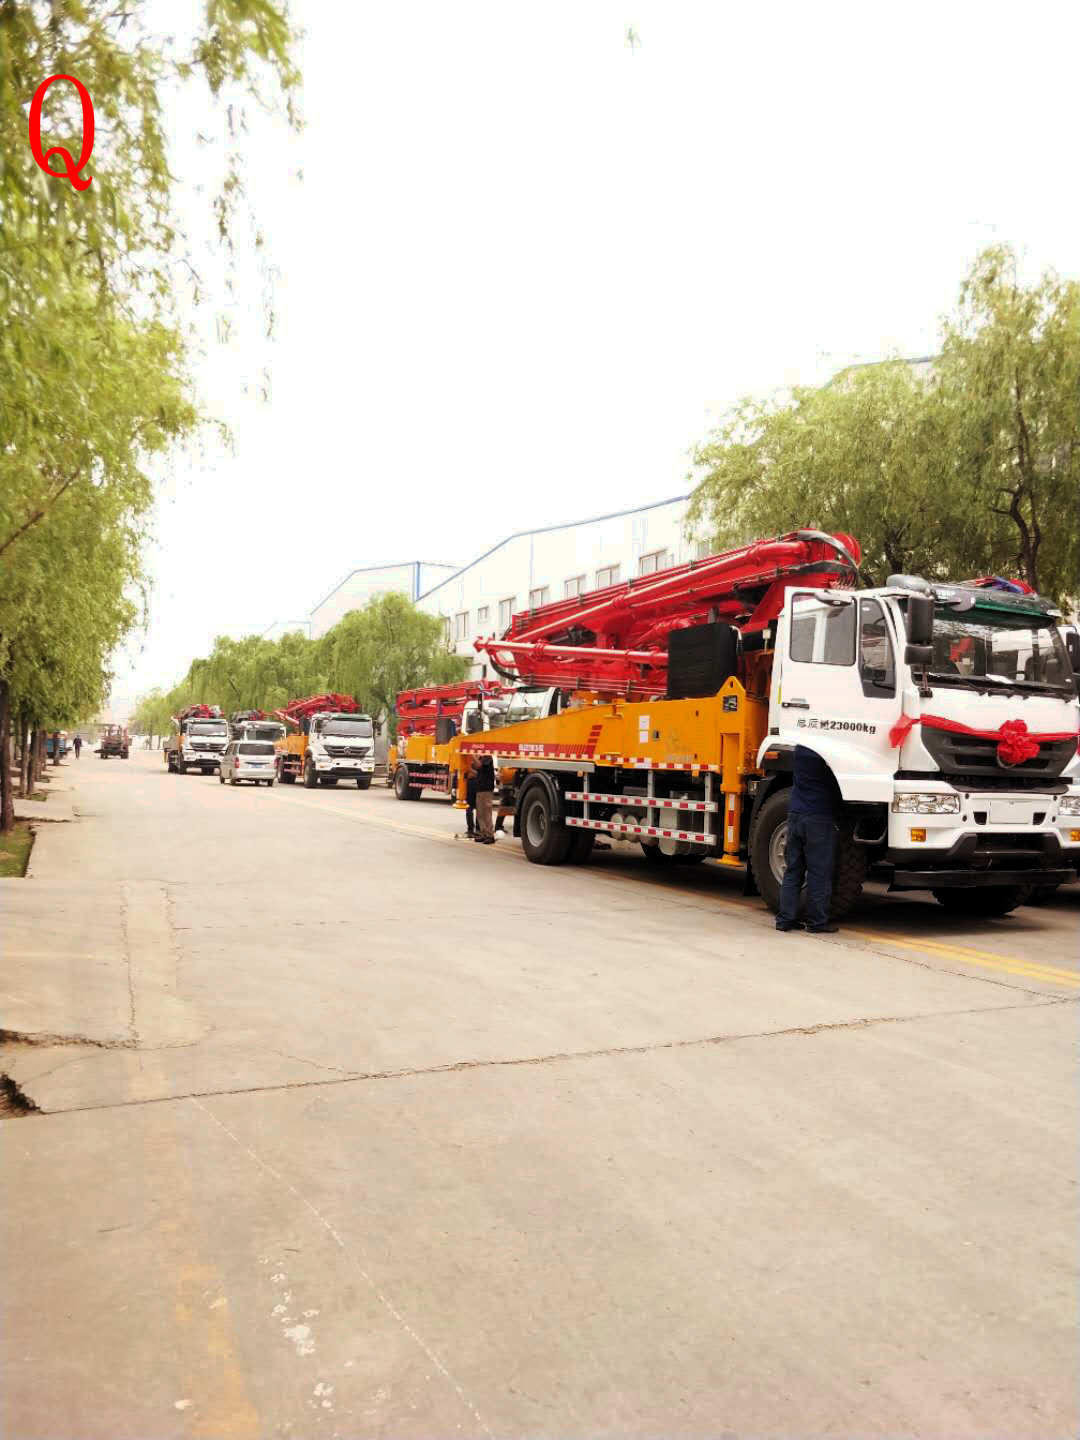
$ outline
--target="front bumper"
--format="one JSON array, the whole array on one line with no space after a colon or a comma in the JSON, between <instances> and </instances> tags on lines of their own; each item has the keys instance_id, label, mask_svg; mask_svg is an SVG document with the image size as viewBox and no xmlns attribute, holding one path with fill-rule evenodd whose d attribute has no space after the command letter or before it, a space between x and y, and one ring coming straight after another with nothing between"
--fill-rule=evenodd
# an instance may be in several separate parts
<instances>
[{"instance_id":1,"label":"front bumper","mask_svg":"<svg viewBox=\"0 0 1080 1440\"><path fill-rule=\"evenodd\" d=\"M912 781L896 787L895 795L926 794L959 797L960 811L941 815L889 812L885 862L894 867L893 889L915 889L1032 883L1055 884L1070 880L1080 871L1080 816L1060 813L1064 796L1051 793L958 791L948 784L931 781Z\"/></svg>"},{"instance_id":2,"label":"front bumper","mask_svg":"<svg viewBox=\"0 0 1080 1440\"><path fill-rule=\"evenodd\" d=\"M374 760L370 758L336 758L330 759L317 758L315 763L318 774L339 775L373 774L374 770Z\"/></svg>"}]
</instances>

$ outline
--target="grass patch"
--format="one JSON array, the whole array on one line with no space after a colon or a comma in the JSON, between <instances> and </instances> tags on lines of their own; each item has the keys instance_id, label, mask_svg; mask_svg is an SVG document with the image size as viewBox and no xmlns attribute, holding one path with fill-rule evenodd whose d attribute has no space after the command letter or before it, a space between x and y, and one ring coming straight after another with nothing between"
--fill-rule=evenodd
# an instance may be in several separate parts
<instances>
[{"instance_id":1,"label":"grass patch","mask_svg":"<svg viewBox=\"0 0 1080 1440\"><path fill-rule=\"evenodd\" d=\"M14 830L6 834L0 834L0 878L17 878L25 875L30 854L34 841L34 833L28 821L16 821Z\"/></svg>"}]
</instances>

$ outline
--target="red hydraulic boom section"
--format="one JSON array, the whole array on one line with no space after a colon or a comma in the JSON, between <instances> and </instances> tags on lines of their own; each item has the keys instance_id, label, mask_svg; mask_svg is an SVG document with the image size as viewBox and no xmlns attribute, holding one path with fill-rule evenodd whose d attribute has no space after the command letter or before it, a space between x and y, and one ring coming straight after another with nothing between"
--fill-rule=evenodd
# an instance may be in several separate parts
<instances>
[{"instance_id":1,"label":"red hydraulic boom section","mask_svg":"<svg viewBox=\"0 0 1080 1440\"><path fill-rule=\"evenodd\" d=\"M399 719L398 737L414 735L435 736L438 718L451 717L460 724L466 704L473 701L480 702L502 696L510 692L506 686L495 680L477 680L425 687L399 693L396 699L396 708Z\"/></svg>"},{"instance_id":2,"label":"red hydraulic boom section","mask_svg":"<svg viewBox=\"0 0 1080 1440\"><path fill-rule=\"evenodd\" d=\"M329 693L321 695L292 700L284 707L273 712L275 717L287 724L299 727L304 719L321 712L353 713L358 712L360 707L352 696L335 693Z\"/></svg>"},{"instance_id":3,"label":"red hydraulic boom section","mask_svg":"<svg viewBox=\"0 0 1080 1440\"><path fill-rule=\"evenodd\" d=\"M215 719L222 718L222 713L219 706L209 706L205 704L192 704L182 709L177 716L173 717L174 721L179 723L189 719L200 718Z\"/></svg>"},{"instance_id":4,"label":"red hydraulic boom section","mask_svg":"<svg viewBox=\"0 0 1080 1440\"><path fill-rule=\"evenodd\" d=\"M796 584L818 589L856 584L861 547L851 535L800 530L565 600L515 614L504 638L476 640L475 650L487 653L495 670L508 681L644 699L665 693L667 676L667 638L672 631L713 621L724 621L744 632L760 631L781 613L785 591Z\"/></svg>"}]
</instances>

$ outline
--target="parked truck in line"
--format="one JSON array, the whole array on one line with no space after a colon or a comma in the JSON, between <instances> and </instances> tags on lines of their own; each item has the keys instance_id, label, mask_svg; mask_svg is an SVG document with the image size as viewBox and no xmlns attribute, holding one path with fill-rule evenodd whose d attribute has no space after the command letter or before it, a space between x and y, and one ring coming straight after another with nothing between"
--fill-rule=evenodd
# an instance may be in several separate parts
<instances>
[{"instance_id":1,"label":"parked truck in line","mask_svg":"<svg viewBox=\"0 0 1080 1440\"><path fill-rule=\"evenodd\" d=\"M397 695L395 707L398 719L397 739L388 752L387 782L399 800L418 800L425 789L455 799L458 787L457 771L450 764L451 752L449 742L460 733L474 733L505 721L507 702L513 692L501 682L483 679L429 686L401 692Z\"/></svg>"},{"instance_id":2,"label":"parked truck in line","mask_svg":"<svg viewBox=\"0 0 1080 1440\"><path fill-rule=\"evenodd\" d=\"M1052 604L984 582L939 586L916 577L892 576L882 588L858 588L859 544L850 536L800 531L514 616L505 637L475 642L507 682L562 686L568 701L559 715L453 739L450 762L460 774L468 757L489 753L508 782L501 795L530 862L548 864L585 862L597 834L639 845L654 864L715 860L740 871L775 911L782 878L794 748L803 744L825 759L843 795L833 912L849 912L870 873L896 890L930 891L947 910L997 916L1080 873L1080 787L1074 784L1080 714L1076 683Z\"/></svg>"},{"instance_id":3,"label":"parked truck in line","mask_svg":"<svg viewBox=\"0 0 1080 1440\"><path fill-rule=\"evenodd\" d=\"M230 738L235 741L276 743L285 737L288 729L283 722L267 714L260 709L236 710L229 715Z\"/></svg>"},{"instance_id":4,"label":"parked truck in line","mask_svg":"<svg viewBox=\"0 0 1080 1440\"><path fill-rule=\"evenodd\" d=\"M276 776L283 784L294 784L301 778L306 788L333 787L341 780L353 780L360 791L370 788L374 772L374 727L371 715L361 712L354 697L331 693L294 700L274 714L290 731L276 741Z\"/></svg>"},{"instance_id":5,"label":"parked truck in line","mask_svg":"<svg viewBox=\"0 0 1080 1440\"><path fill-rule=\"evenodd\" d=\"M229 726L219 707L198 704L186 707L173 720L173 729L166 744L164 753L166 769L170 773L183 775L196 768L204 774L213 774L218 768L221 757L229 740Z\"/></svg>"}]
</instances>

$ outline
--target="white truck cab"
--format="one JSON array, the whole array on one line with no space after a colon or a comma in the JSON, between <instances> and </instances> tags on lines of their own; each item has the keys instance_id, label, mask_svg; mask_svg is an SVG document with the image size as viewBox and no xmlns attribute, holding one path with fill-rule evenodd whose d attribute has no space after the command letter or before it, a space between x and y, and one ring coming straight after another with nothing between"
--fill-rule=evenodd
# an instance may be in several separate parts
<instances>
[{"instance_id":1,"label":"white truck cab","mask_svg":"<svg viewBox=\"0 0 1080 1440\"><path fill-rule=\"evenodd\" d=\"M312 716L305 726L307 735L307 753L312 763L313 772L317 779L354 779L359 788L369 788L374 771L374 729L371 715L352 712L323 712Z\"/></svg>"},{"instance_id":2,"label":"white truck cab","mask_svg":"<svg viewBox=\"0 0 1080 1440\"><path fill-rule=\"evenodd\" d=\"M768 726L757 760L771 786L781 783L796 745L805 745L827 761L845 802L842 847L897 889L931 890L945 907L983 914L1005 913L1034 889L1049 889L1080 873L1080 789L1070 783L1076 768L1080 707L1071 659L1056 624L1058 612L1037 596L1021 596L970 586L932 586L915 577L894 577L885 588L853 592L791 588L777 625Z\"/></svg>"}]
</instances>

